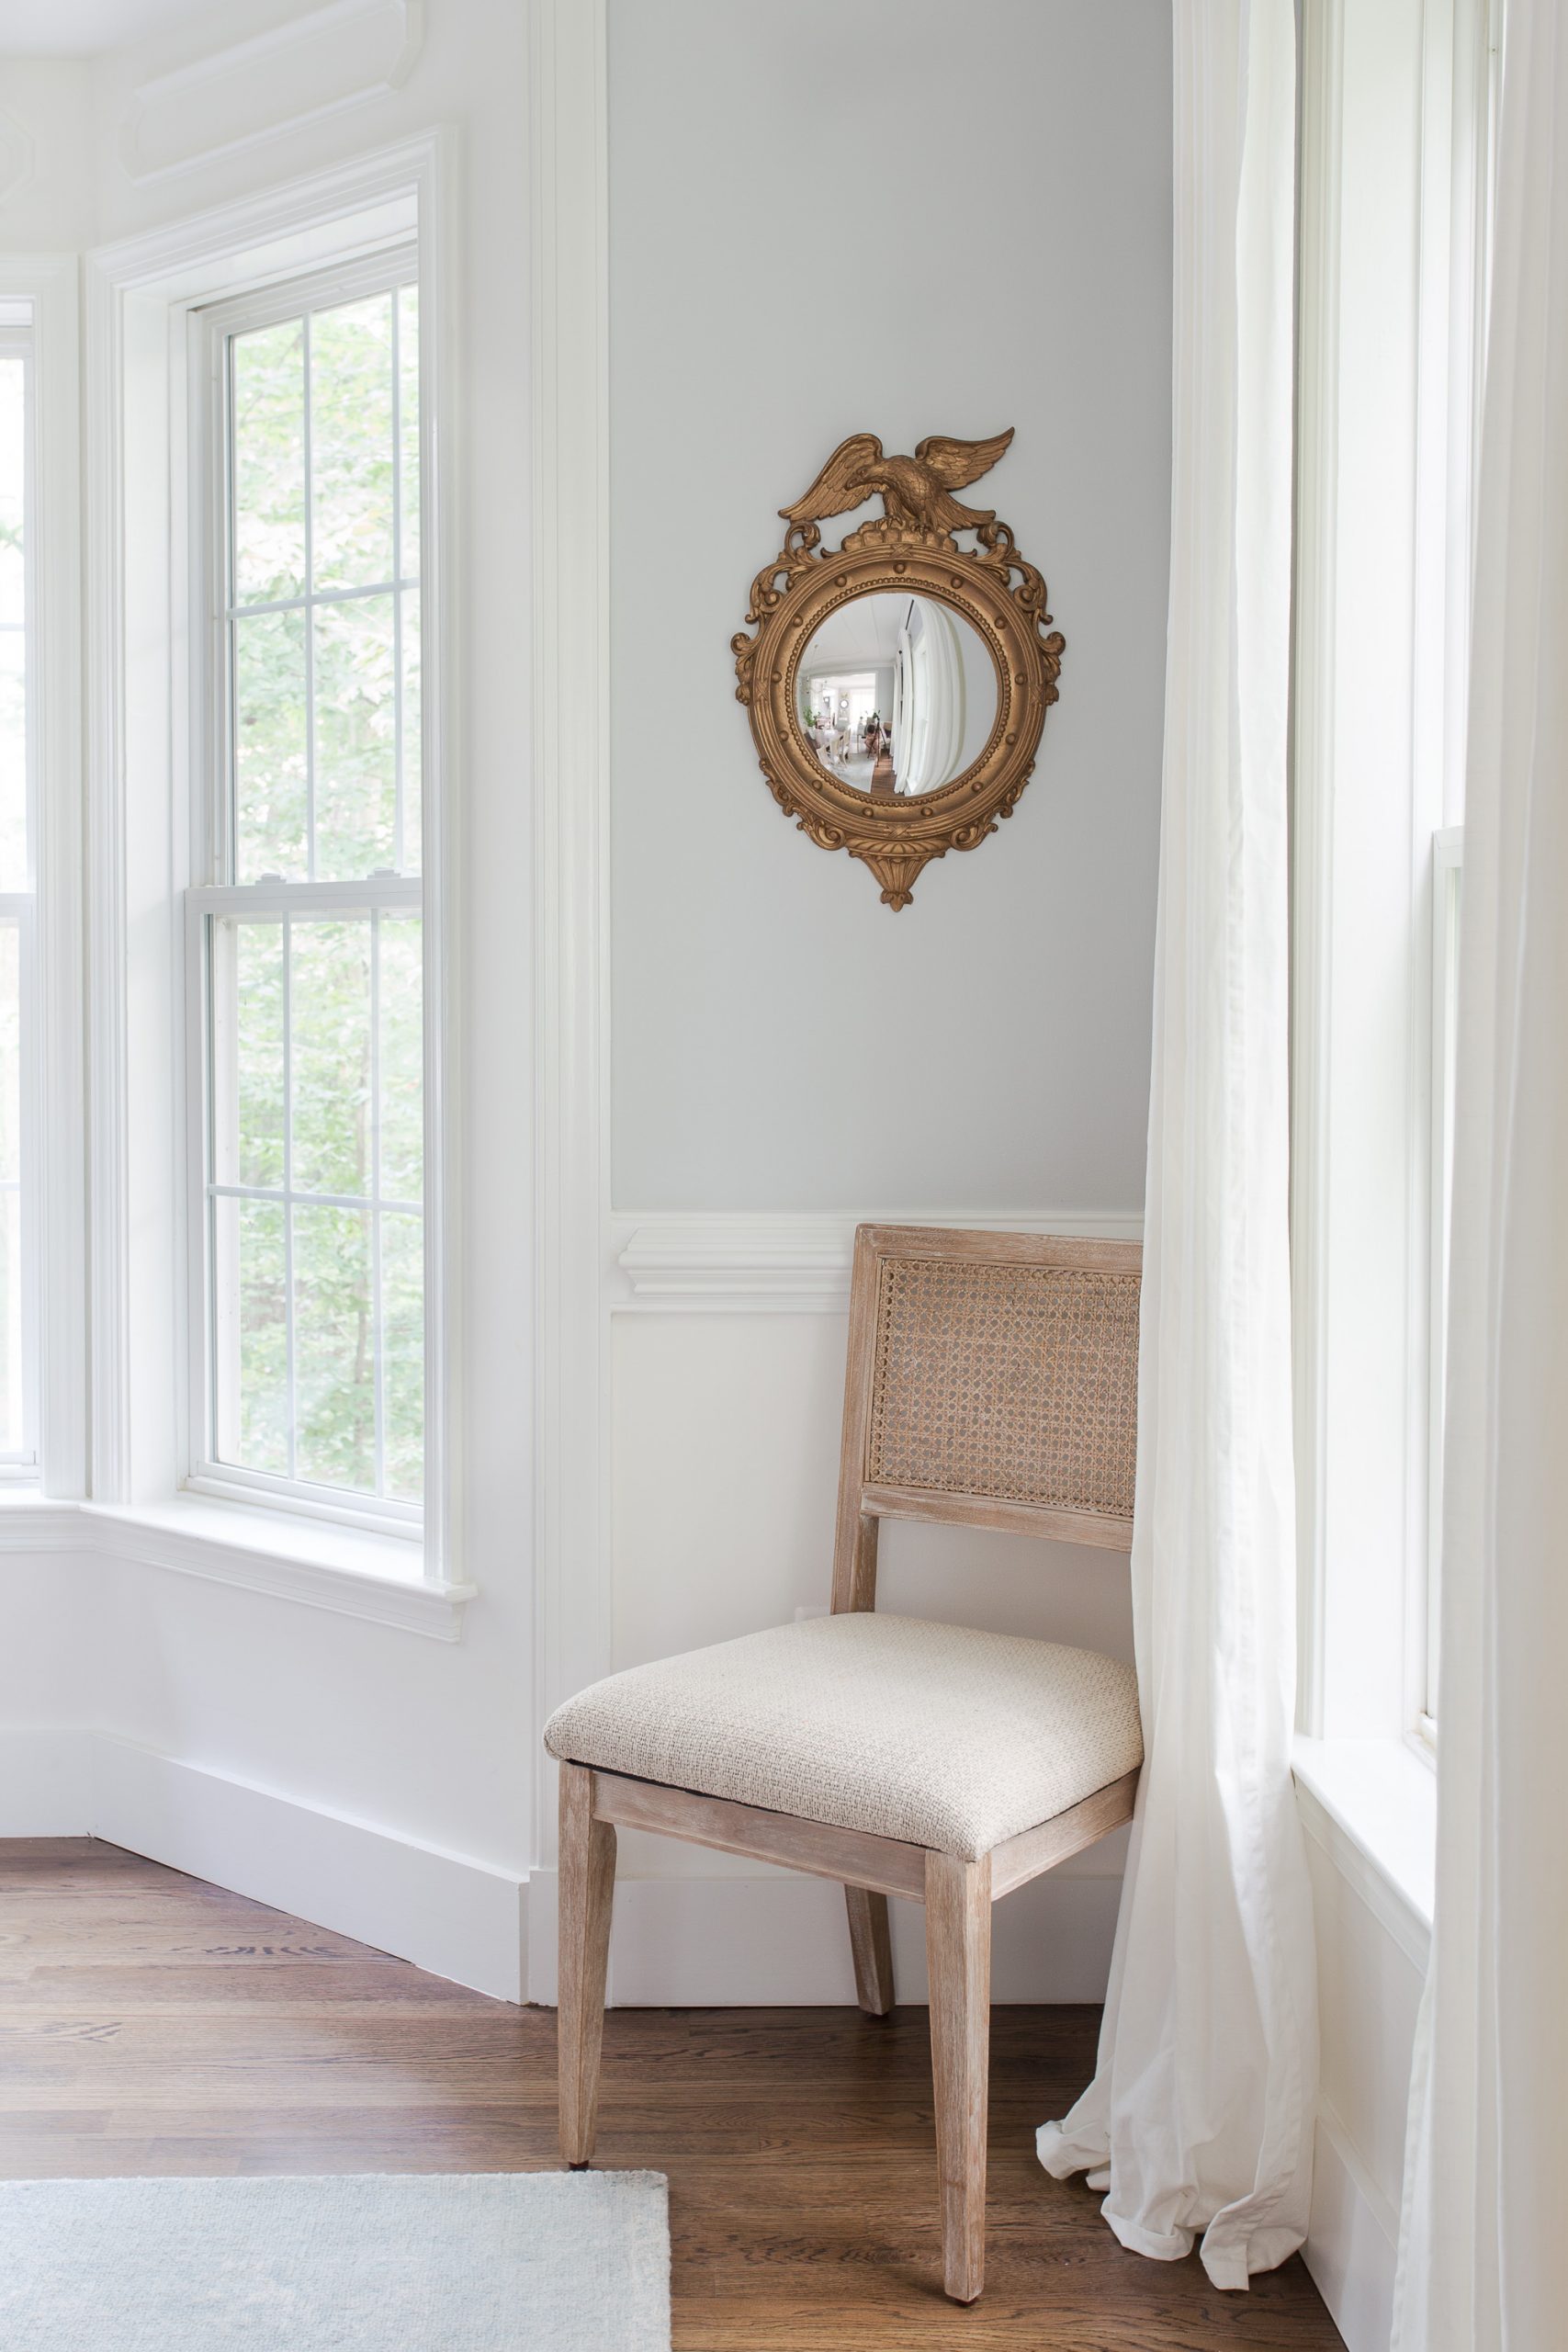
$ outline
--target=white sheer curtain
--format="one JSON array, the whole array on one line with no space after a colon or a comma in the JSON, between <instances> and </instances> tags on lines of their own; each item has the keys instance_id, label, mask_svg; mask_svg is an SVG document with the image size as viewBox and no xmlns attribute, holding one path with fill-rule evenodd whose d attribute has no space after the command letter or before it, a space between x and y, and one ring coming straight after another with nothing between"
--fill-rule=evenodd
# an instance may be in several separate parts
<instances>
[{"instance_id":1,"label":"white sheer curtain","mask_svg":"<svg viewBox=\"0 0 1568 2352\"><path fill-rule=\"evenodd\" d=\"M1287 1213L1287 728L1292 469L1292 325L1295 29L1292 0L1175 0L1175 295L1173 538L1142 1346L1137 1503L1132 1575L1146 1754L1095 2080L1066 2120L1042 2129L1040 2157L1055 2175L1088 2167L1109 2190L1103 2212L1123 2245L1161 2259L1186 2256L1199 2233L1210 2278L1227 2289L1287 2258L1306 2235L1316 2064L1313 1928L1288 1758L1294 1703L1294 1579Z\"/></svg>"},{"instance_id":2,"label":"white sheer curtain","mask_svg":"<svg viewBox=\"0 0 1568 2352\"><path fill-rule=\"evenodd\" d=\"M1568 27L1559 0L1507 0L1472 647L1461 975L1438 1740L1438 1855L1433 1953L1418 2042L1394 2338L1397 2352L1540 2352L1568 2340L1559 2246L1568 2193L1568 1829L1562 1743L1568 1689Z\"/></svg>"}]
</instances>

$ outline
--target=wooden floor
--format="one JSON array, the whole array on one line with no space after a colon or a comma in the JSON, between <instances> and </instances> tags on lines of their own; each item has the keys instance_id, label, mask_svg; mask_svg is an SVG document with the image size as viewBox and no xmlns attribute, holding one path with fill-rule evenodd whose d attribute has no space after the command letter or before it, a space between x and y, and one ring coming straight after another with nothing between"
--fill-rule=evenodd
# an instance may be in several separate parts
<instances>
[{"instance_id":1,"label":"wooden floor","mask_svg":"<svg viewBox=\"0 0 1568 2352\"><path fill-rule=\"evenodd\" d=\"M876 2023L849 2010L613 2011L607 2024L600 2163L663 2170L671 2179L677 2352L937 2352L937 2347L1029 2347L1031 2352L1325 2351L1340 2343L1299 2259L1237 2296L1213 2291L1196 2261L1157 2265L1121 2251L1083 2187L1053 2183L1032 2159L1034 2125L1063 2111L1092 2068L1096 2011L998 2008L994 2022L988 2282L982 2302L963 2312L941 2296L928 2042L923 2007ZM553 2013L494 2003L336 1936L99 1843L0 1840L0 2177L528 2169L555 2164Z\"/></svg>"}]
</instances>

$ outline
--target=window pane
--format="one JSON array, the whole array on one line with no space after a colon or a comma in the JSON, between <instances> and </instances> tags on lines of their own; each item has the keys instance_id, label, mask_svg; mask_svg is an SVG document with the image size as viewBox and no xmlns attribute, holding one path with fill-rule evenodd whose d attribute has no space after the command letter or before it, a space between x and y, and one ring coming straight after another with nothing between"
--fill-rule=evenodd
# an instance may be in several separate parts
<instances>
[{"instance_id":1,"label":"window pane","mask_svg":"<svg viewBox=\"0 0 1568 2352\"><path fill-rule=\"evenodd\" d=\"M26 458L26 371L21 354L0 354L0 626L20 627L26 616L24 548L24 516Z\"/></svg>"},{"instance_id":2,"label":"window pane","mask_svg":"<svg viewBox=\"0 0 1568 2352\"><path fill-rule=\"evenodd\" d=\"M316 877L339 879L393 868L396 848L396 687L393 653L393 598L382 595L315 607L316 769Z\"/></svg>"},{"instance_id":3,"label":"window pane","mask_svg":"<svg viewBox=\"0 0 1568 2352\"><path fill-rule=\"evenodd\" d=\"M401 729L403 786L400 871L415 876L423 870L422 843L421 627L419 590L412 588L402 592L401 684L402 707Z\"/></svg>"},{"instance_id":4,"label":"window pane","mask_svg":"<svg viewBox=\"0 0 1568 2352\"><path fill-rule=\"evenodd\" d=\"M303 321L294 320L233 338L233 553L235 602L277 601L301 594L306 583Z\"/></svg>"},{"instance_id":5,"label":"window pane","mask_svg":"<svg viewBox=\"0 0 1568 2352\"><path fill-rule=\"evenodd\" d=\"M420 916L385 915L379 921L379 965L380 1198L417 1203L423 1193L423 927Z\"/></svg>"},{"instance_id":6,"label":"window pane","mask_svg":"<svg viewBox=\"0 0 1568 2352\"><path fill-rule=\"evenodd\" d=\"M20 629L0 628L0 889L17 890L28 888L26 640Z\"/></svg>"},{"instance_id":7,"label":"window pane","mask_svg":"<svg viewBox=\"0 0 1568 2352\"><path fill-rule=\"evenodd\" d=\"M386 1490L393 1497L407 1501L420 1501L423 1493L424 1367L423 1346L423 1220L415 1216L388 1212L381 1216L381 1278L384 1372L384 1442Z\"/></svg>"},{"instance_id":8,"label":"window pane","mask_svg":"<svg viewBox=\"0 0 1568 2352\"><path fill-rule=\"evenodd\" d=\"M406 579L418 576L420 560L419 438L419 300L417 287L408 286L399 292L399 355L400 513L400 576Z\"/></svg>"},{"instance_id":9,"label":"window pane","mask_svg":"<svg viewBox=\"0 0 1568 2352\"><path fill-rule=\"evenodd\" d=\"M296 1382L299 1421L295 1475L316 1483L375 1491L376 1482L374 1341L369 1216L359 1210L297 1204L293 1211Z\"/></svg>"},{"instance_id":10,"label":"window pane","mask_svg":"<svg viewBox=\"0 0 1568 2352\"><path fill-rule=\"evenodd\" d=\"M288 1360L286 1209L278 1203L220 1196L213 1203L214 1282L214 1337L217 1381L215 1448L219 1461L274 1476L288 1475Z\"/></svg>"},{"instance_id":11,"label":"window pane","mask_svg":"<svg viewBox=\"0 0 1568 2352\"><path fill-rule=\"evenodd\" d=\"M392 296L381 294L312 315L310 325L310 393L313 588L319 591L389 582L393 576L394 452L391 341Z\"/></svg>"},{"instance_id":12,"label":"window pane","mask_svg":"<svg viewBox=\"0 0 1568 2352\"><path fill-rule=\"evenodd\" d=\"M251 881L268 872L297 879L307 877L307 749L306 625L303 613L293 611L242 617L234 622L234 753L236 772L236 880Z\"/></svg>"},{"instance_id":13,"label":"window pane","mask_svg":"<svg viewBox=\"0 0 1568 2352\"><path fill-rule=\"evenodd\" d=\"M284 1103L284 983L283 927L280 919L244 920L216 918L212 934L213 1113L214 1178L219 1183L276 1189L283 1185L285 1170Z\"/></svg>"},{"instance_id":14,"label":"window pane","mask_svg":"<svg viewBox=\"0 0 1568 2352\"><path fill-rule=\"evenodd\" d=\"M370 1193L371 1050L370 917L364 917L292 922L290 967L292 1055L292 1188L297 1192L368 1196Z\"/></svg>"}]
</instances>

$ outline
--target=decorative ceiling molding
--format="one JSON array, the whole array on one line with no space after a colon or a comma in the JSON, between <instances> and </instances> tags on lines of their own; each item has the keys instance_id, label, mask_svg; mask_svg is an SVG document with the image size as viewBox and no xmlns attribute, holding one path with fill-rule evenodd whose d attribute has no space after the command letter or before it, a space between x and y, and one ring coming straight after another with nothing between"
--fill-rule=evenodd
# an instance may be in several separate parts
<instances>
[{"instance_id":1,"label":"decorative ceiling molding","mask_svg":"<svg viewBox=\"0 0 1568 2352\"><path fill-rule=\"evenodd\" d=\"M34 142L25 125L10 112L0 110L0 205L4 204L28 185L33 175L35 158Z\"/></svg>"},{"instance_id":2,"label":"decorative ceiling molding","mask_svg":"<svg viewBox=\"0 0 1568 2352\"><path fill-rule=\"evenodd\" d=\"M191 170L219 156L243 150L310 121L343 111L401 86L423 44L424 0L327 0L329 4L255 34L205 58L150 76L133 87L119 144L125 170L136 183L153 182Z\"/></svg>"}]
</instances>

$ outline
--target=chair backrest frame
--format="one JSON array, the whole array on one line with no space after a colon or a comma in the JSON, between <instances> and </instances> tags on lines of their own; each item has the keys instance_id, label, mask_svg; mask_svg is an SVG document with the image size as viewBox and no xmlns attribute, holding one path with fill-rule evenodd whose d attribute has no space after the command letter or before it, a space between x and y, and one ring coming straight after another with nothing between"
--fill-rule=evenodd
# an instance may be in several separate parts
<instances>
[{"instance_id":1,"label":"chair backrest frame","mask_svg":"<svg viewBox=\"0 0 1568 2352\"><path fill-rule=\"evenodd\" d=\"M832 1600L833 1612L874 1609L877 1539L881 1520L891 1518L980 1527L1129 1551L1132 1540L1132 1512L1071 1509L990 1494L877 1482L868 1475L885 1269L903 1260L956 1261L964 1267L1043 1268L1111 1274L1133 1282L1134 1299L1142 1261L1141 1244L1130 1241L954 1229L865 1225L856 1231L851 1286L849 1337ZM1134 1338L1132 1372L1136 1374Z\"/></svg>"}]
</instances>

